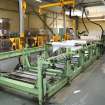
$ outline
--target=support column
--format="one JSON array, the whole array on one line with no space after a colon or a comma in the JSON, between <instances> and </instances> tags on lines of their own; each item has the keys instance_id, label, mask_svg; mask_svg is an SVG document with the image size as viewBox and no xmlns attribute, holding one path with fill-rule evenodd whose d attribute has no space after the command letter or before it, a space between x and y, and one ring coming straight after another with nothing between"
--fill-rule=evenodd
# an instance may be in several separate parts
<instances>
[{"instance_id":1,"label":"support column","mask_svg":"<svg viewBox=\"0 0 105 105\"><path fill-rule=\"evenodd\" d=\"M19 47L20 49L23 48L25 40L23 39L25 39L24 32L24 16L26 8L26 0L18 0L19 2L19 15L20 21L20 25L19 32L20 30L19 34L20 32L20 38Z\"/></svg>"}]
</instances>

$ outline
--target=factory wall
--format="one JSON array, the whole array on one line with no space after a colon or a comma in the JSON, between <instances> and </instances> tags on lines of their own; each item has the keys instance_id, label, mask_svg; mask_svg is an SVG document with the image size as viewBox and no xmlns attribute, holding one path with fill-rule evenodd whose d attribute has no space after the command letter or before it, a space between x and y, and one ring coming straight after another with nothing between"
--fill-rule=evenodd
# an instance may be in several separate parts
<instances>
[{"instance_id":1,"label":"factory wall","mask_svg":"<svg viewBox=\"0 0 105 105\"><path fill-rule=\"evenodd\" d=\"M17 12L7 11L0 10L0 18L9 18L10 20L10 31L15 32L19 32L19 14ZM25 16L25 29L29 28L28 27L28 16Z\"/></svg>"},{"instance_id":2,"label":"factory wall","mask_svg":"<svg viewBox=\"0 0 105 105\"><path fill-rule=\"evenodd\" d=\"M57 17L57 19L54 19L54 22L53 22L53 18L51 16L47 17L47 23L51 28L55 27L54 28L63 28L64 26L63 16L62 16L61 15ZM72 24L70 20L68 17L66 17L66 27L71 27L72 26ZM53 23L53 24L52 24Z\"/></svg>"},{"instance_id":3,"label":"factory wall","mask_svg":"<svg viewBox=\"0 0 105 105\"><path fill-rule=\"evenodd\" d=\"M8 11L0 10L0 18L9 18L10 20L10 31L17 32L19 32L19 14L16 12ZM24 21L25 25L25 30L27 30L29 28L43 28L43 24L38 17L34 15L30 15L29 17L27 16L25 16L25 23Z\"/></svg>"},{"instance_id":4,"label":"factory wall","mask_svg":"<svg viewBox=\"0 0 105 105\"><path fill-rule=\"evenodd\" d=\"M17 23L16 25L16 21L18 23L19 18L18 20L18 14L16 13L17 7L16 9L17 5L15 2L11 2L10 0L6 1L8 0L0 0L0 18L9 18L10 20L11 25L10 30L13 31L17 31L18 26L19 27ZM15 11L12 11L13 10Z\"/></svg>"},{"instance_id":5,"label":"factory wall","mask_svg":"<svg viewBox=\"0 0 105 105\"><path fill-rule=\"evenodd\" d=\"M18 3L16 1L8 0L0 0L0 18L9 18L10 20L10 31L15 32L19 32L19 18L18 7ZM28 18L26 15L25 20L25 29L29 28L28 27Z\"/></svg>"},{"instance_id":6,"label":"factory wall","mask_svg":"<svg viewBox=\"0 0 105 105\"><path fill-rule=\"evenodd\" d=\"M19 14L8 11L4 11L0 10L0 18L9 18L10 20L10 31L12 31L17 32L19 29L19 20L18 15ZM17 23L16 24L16 22L17 22Z\"/></svg>"},{"instance_id":7,"label":"factory wall","mask_svg":"<svg viewBox=\"0 0 105 105\"><path fill-rule=\"evenodd\" d=\"M63 28L64 26L63 27L64 22L63 21L63 17L62 16L58 16L57 19L54 20L54 24L53 22L53 18L49 16L47 16L45 20L47 24L50 28ZM44 24L42 22L38 17L34 15L30 15L29 22L29 28L40 28L38 29L44 28ZM67 22L66 23L66 27L72 27L73 23L67 16L66 20ZM57 25L56 26L56 24L57 24Z\"/></svg>"},{"instance_id":8,"label":"factory wall","mask_svg":"<svg viewBox=\"0 0 105 105\"><path fill-rule=\"evenodd\" d=\"M0 18L9 18L10 20L10 31L15 32L19 32L19 18L18 7L18 3L16 1L10 0L0 0ZM37 28L42 29L40 28L44 28L44 25L38 17L34 15L30 15L29 17L27 16L25 16L25 30L32 28L32 29ZM63 28L63 14L62 16L60 15L56 18L58 18L57 23L57 27L59 28ZM53 19L51 18L47 18L47 24L50 25L51 28L53 28L53 24L51 25L49 24L51 24ZM66 26L69 27L71 27L72 26L70 21L71 20L67 18L67 22ZM55 20L54 25L55 23L54 28L56 28L56 21Z\"/></svg>"},{"instance_id":9,"label":"factory wall","mask_svg":"<svg viewBox=\"0 0 105 105\"><path fill-rule=\"evenodd\" d=\"M2 9L7 10L5 9L12 10L17 10L18 3L17 5L16 1L10 0L0 0L0 9Z\"/></svg>"},{"instance_id":10,"label":"factory wall","mask_svg":"<svg viewBox=\"0 0 105 105\"><path fill-rule=\"evenodd\" d=\"M18 3L16 1L10 0L0 0L0 18L9 18L10 20L10 31L15 32L19 32L19 18L18 7ZM44 28L44 25L40 19L35 15L31 15L28 17L29 16L25 16L25 30L29 29L40 28L38 29ZM63 28L63 15L60 15L56 18L58 18L57 23L57 27L59 28ZM53 22L51 21L54 19L50 18L45 19L47 20L47 24L50 25L51 28L53 28L53 24L51 25L49 24ZM67 18L67 22L66 26L69 27L71 26L70 21L71 20ZM56 21L55 20L54 25L55 23L54 28L56 28Z\"/></svg>"},{"instance_id":11,"label":"factory wall","mask_svg":"<svg viewBox=\"0 0 105 105\"><path fill-rule=\"evenodd\" d=\"M44 27L44 26L41 20L35 15L30 15L29 18L29 28L39 28L39 29Z\"/></svg>"},{"instance_id":12,"label":"factory wall","mask_svg":"<svg viewBox=\"0 0 105 105\"><path fill-rule=\"evenodd\" d=\"M86 21L85 23L88 29L91 31L93 30L94 31L95 30L99 31L99 28L99 27L92 23ZM93 21L95 22L101 25L102 25L102 26L105 30L105 21ZM79 25L79 30L84 30L85 29L82 22L80 20ZM97 30L97 29L98 29L98 30Z\"/></svg>"},{"instance_id":13,"label":"factory wall","mask_svg":"<svg viewBox=\"0 0 105 105\"><path fill-rule=\"evenodd\" d=\"M30 15L29 26L31 28L44 28L44 24L42 22L38 17L34 15ZM54 21L54 28L59 28L63 28L63 19L60 15L57 20L57 27L56 26L56 21ZM53 21L54 20L50 17L51 18L47 17L46 21L48 26L51 28L53 28L53 24L51 24ZM69 18L68 19L67 17L66 22L67 20L66 27L71 27L72 25L72 24Z\"/></svg>"},{"instance_id":14,"label":"factory wall","mask_svg":"<svg viewBox=\"0 0 105 105\"><path fill-rule=\"evenodd\" d=\"M59 14L56 18L56 14L55 13L55 17L52 15L50 14L48 15L46 21L47 19L47 23L50 28L54 28L53 32L56 34L64 35L64 19L63 15ZM71 18L67 17L66 18L66 27L69 28L71 27L74 28L73 25L73 21L69 19Z\"/></svg>"}]
</instances>

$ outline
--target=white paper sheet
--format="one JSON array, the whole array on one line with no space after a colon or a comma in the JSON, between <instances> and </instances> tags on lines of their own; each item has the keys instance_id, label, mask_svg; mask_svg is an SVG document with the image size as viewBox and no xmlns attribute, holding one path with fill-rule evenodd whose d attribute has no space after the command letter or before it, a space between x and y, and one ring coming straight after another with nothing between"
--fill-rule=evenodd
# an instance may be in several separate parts
<instances>
[{"instance_id":1,"label":"white paper sheet","mask_svg":"<svg viewBox=\"0 0 105 105\"><path fill-rule=\"evenodd\" d=\"M54 52L60 48L71 48L71 50L76 50L81 49L82 46L80 45L83 45L87 43L85 40L66 40L68 41L56 42L52 42L53 49L53 53ZM76 46L77 44L81 46Z\"/></svg>"}]
</instances>

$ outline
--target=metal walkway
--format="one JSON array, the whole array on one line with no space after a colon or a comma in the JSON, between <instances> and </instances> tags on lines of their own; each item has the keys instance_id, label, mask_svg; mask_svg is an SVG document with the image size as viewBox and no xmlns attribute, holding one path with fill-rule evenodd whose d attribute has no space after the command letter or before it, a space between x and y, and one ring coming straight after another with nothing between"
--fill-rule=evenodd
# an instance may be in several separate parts
<instances>
[{"instance_id":1,"label":"metal walkway","mask_svg":"<svg viewBox=\"0 0 105 105\"><path fill-rule=\"evenodd\" d=\"M64 88L59 92L50 100L50 104L46 104L49 105L105 105L105 54L101 59L97 61L91 66L83 73L79 76L72 82L71 86L67 86ZM0 91L0 105L37 105L36 103L31 100L21 97L17 95L9 94L10 93Z\"/></svg>"}]
</instances>

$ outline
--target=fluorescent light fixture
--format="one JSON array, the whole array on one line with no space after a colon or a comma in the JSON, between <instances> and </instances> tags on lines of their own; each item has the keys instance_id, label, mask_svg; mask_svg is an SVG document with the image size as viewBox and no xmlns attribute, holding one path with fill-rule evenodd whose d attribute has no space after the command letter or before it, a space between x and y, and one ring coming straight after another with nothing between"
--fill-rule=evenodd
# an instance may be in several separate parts
<instances>
[{"instance_id":1,"label":"fluorescent light fixture","mask_svg":"<svg viewBox=\"0 0 105 105\"><path fill-rule=\"evenodd\" d=\"M82 11L78 10L73 10L72 9L71 16L80 16L81 18L82 14ZM70 12L68 11L65 12L66 15L70 15Z\"/></svg>"},{"instance_id":2,"label":"fluorescent light fixture","mask_svg":"<svg viewBox=\"0 0 105 105\"><path fill-rule=\"evenodd\" d=\"M4 22L2 21L4 20L0 19L0 23Z\"/></svg>"},{"instance_id":3,"label":"fluorescent light fixture","mask_svg":"<svg viewBox=\"0 0 105 105\"><path fill-rule=\"evenodd\" d=\"M91 21L105 21L105 19L91 19Z\"/></svg>"},{"instance_id":4,"label":"fluorescent light fixture","mask_svg":"<svg viewBox=\"0 0 105 105\"><path fill-rule=\"evenodd\" d=\"M38 2L43 2L40 0L35 0Z\"/></svg>"}]
</instances>

